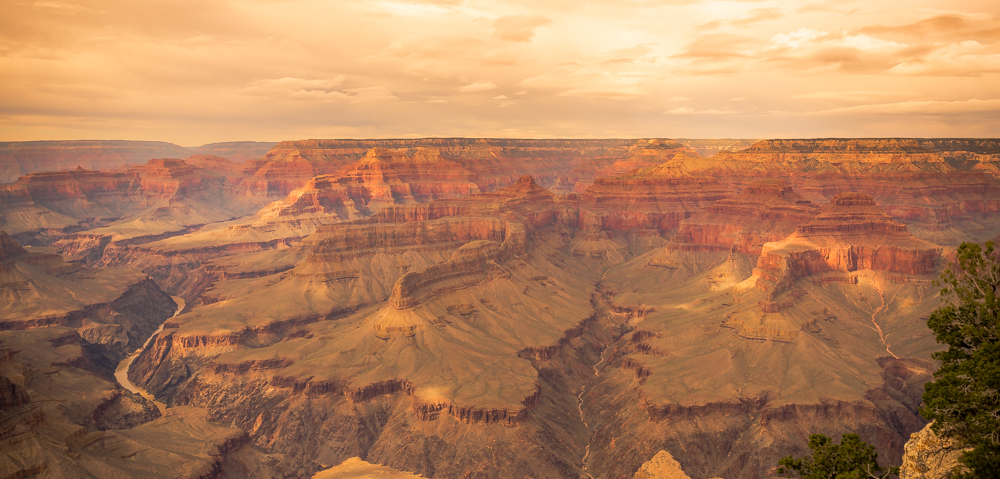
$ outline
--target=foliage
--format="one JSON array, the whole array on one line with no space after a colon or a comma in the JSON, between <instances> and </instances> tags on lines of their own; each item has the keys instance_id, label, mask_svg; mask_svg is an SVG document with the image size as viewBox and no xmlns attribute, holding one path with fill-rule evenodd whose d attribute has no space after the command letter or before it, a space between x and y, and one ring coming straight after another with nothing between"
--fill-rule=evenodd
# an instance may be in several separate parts
<instances>
[{"instance_id":1,"label":"foliage","mask_svg":"<svg viewBox=\"0 0 1000 479\"><path fill-rule=\"evenodd\" d=\"M934 354L934 358L941 361L941 368L934 374L935 380L925 386L923 416L934 421L933 429L940 435L957 439L972 449L963 455L962 462L972 470L961 477L1000 478L1000 369L1000 302L997 297L1000 286L1000 255L992 242L987 242L985 250L975 243L964 243L959 247L956 260L941 276L942 295L946 303L931 314L927 324L934 332L939 343L948 345L948 349Z\"/></svg>"},{"instance_id":2,"label":"foliage","mask_svg":"<svg viewBox=\"0 0 1000 479\"><path fill-rule=\"evenodd\" d=\"M835 443L828 437L821 434L814 434L810 436L808 445L812 451L812 455L797 459L787 456L779 461L778 474L796 473L803 479L851 479L884 478L898 473L898 468L889 468L885 470L878 465L875 448L861 440L857 434L844 434L839 445Z\"/></svg>"}]
</instances>

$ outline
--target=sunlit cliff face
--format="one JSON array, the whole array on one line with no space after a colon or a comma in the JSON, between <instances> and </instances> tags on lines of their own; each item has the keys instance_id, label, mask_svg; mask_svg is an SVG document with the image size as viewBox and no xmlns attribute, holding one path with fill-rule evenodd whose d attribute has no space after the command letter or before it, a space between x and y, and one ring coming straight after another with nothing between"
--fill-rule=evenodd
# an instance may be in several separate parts
<instances>
[{"instance_id":1,"label":"sunlit cliff face","mask_svg":"<svg viewBox=\"0 0 1000 479\"><path fill-rule=\"evenodd\" d=\"M222 140L327 137L444 136L545 137L673 136L677 137L928 136L1000 136L1000 3L995 0L734 1L638 0L452 0L430 1L356 0L174 0L116 1L2 0L0 13L0 140L87 138L158 139L189 145Z\"/></svg>"}]
</instances>

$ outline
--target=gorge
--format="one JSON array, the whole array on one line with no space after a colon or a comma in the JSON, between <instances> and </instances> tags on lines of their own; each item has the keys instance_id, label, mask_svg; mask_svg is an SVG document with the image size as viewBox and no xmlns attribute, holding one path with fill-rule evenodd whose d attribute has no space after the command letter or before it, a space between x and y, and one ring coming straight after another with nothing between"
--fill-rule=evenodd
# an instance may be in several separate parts
<instances>
[{"instance_id":1,"label":"gorge","mask_svg":"<svg viewBox=\"0 0 1000 479\"><path fill-rule=\"evenodd\" d=\"M405 140L301 140L262 145L221 144L195 151L147 147L143 162L70 164L82 155L79 143L3 146L14 152L37 148L0 189L0 476L201 477L343 477L351 471L376 471L401 477L561 477L628 478L675 465L691 478L773 478L779 457L805 454L809 433L858 433L889 464L900 465L907 439L927 424L918 411L924 386L937 366L929 355L940 349L925 321L940 302L934 281L962 243L1000 239L1000 141L965 139L837 139L748 141L735 151L669 139L541 140L436 138ZM52 154L53 171L22 171Z\"/></svg>"}]
</instances>

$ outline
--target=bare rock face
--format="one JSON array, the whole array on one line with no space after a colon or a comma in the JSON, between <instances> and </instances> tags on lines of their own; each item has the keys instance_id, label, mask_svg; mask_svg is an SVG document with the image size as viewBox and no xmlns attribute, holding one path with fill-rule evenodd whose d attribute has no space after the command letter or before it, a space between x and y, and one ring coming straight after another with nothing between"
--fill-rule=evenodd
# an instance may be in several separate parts
<instances>
[{"instance_id":1,"label":"bare rock face","mask_svg":"<svg viewBox=\"0 0 1000 479\"><path fill-rule=\"evenodd\" d=\"M1000 142L989 139L890 139L873 139L762 140L742 151L722 151L710 158L688 160L677 164L693 174L717 177L723 184L738 187L763 178L784 179L807 199L820 204L846 190L870 194L891 216L912 226L911 232L924 240L956 246L963 241L987 239L971 232L979 224L993 224L1000 205L997 201L1000 185L996 172L1000 156Z\"/></svg>"},{"instance_id":2,"label":"bare rock face","mask_svg":"<svg viewBox=\"0 0 1000 479\"><path fill-rule=\"evenodd\" d=\"M651 139L647 141L638 141L636 145L628 149L627 156L621 158L609 157L593 159L580 164L564 175L560 176L551 189L558 193L583 193L597 178L608 177L614 177L631 171L654 167L676 157L683 158L687 155L698 157L691 149L674 140Z\"/></svg>"},{"instance_id":3,"label":"bare rock face","mask_svg":"<svg viewBox=\"0 0 1000 479\"><path fill-rule=\"evenodd\" d=\"M592 230L612 230L625 231L635 229L648 229L666 231L677 228L681 221L689 217L702 208L732 194L713 177L695 176L666 163L659 166L611 178L599 178L580 195L580 228Z\"/></svg>"},{"instance_id":4,"label":"bare rock face","mask_svg":"<svg viewBox=\"0 0 1000 479\"><path fill-rule=\"evenodd\" d=\"M782 181L764 181L751 184L738 196L731 198L723 198L704 208L691 217L681 221L680 228L667 249L697 251L728 250L754 255L759 255L764 243L780 240L794 231L796 227L807 222L819 214L819 207L795 193L792 188Z\"/></svg>"},{"instance_id":5,"label":"bare rock face","mask_svg":"<svg viewBox=\"0 0 1000 479\"><path fill-rule=\"evenodd\" d=\"M397 470L384 466L369 463L357 457L353 457L346 460L339 465L319 472L312 476L312 479L346 479L350 478L363 479L373 478L396 479L413 479L425 477L417 474L412 474Z\"/></svg>"},{"instance_id":6,"label":"bare rock face","mask_svg":"<svg viewBox=\"0 0 1000 479\"><path fill-rule=\"evenodd\" d=\"M669 452L661 450L652 458L641 466L637 472L633 475L633 479L691 479L688 475L684 473L680 465Z\"/></svg>"},{"instance_id":7,"label":"bare rock face","mask_svg":"<svg viewBox=\"0 0 1000 479\"><path fill-rule=\"evenodd\" d=\"M931 428L930 423L921 430L912 434L909 440L904 447L903 462L900 471L900 479L949 479L964 468L959 461L964 450L957 446L954 440L940 438Z\"/></svg>"},{"instance_id":8,"label":"bare rock face","mask_svg":"<svg viewBox=\"0 0 1000 479\"><path fill-rule=\"evenodd\" d=\"M793 234L781 241L765 244L754 273L760 278L757 283L758 287L776 294L785 290L792 279L829 272L849 273L860 270L876 270L909 275L925 275L934 272L942 248L910 236L905 225L893 220L878 208L870 195L858 193L841 193L815 219L797 228Z\"/></svg>"}]
</instances>

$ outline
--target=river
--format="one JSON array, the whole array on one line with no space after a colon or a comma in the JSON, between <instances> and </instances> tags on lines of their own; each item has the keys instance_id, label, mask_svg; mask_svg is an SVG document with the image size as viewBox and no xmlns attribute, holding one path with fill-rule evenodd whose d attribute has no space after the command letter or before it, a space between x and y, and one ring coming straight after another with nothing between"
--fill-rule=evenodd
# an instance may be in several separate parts
<instances>
[{"instance_id":1,"label":"river","mask_svg":"<svg viewBox=\"0 0 1000 479\"><path fill-rule=\"evenodd\" d=\"M132 354L123 359L116 368L115 372L115 376L117 380L124 388L145 398L151 401L157 406L161 413L165 411L166 405L158 401L144 389L133 384L128 377L128 371L132 363L138 356L163 329L166 320L150 336L139 349ZM171 296L177 305L177 309L172 317L176 317L185 307L185 300L178 296Z\"/></svg>"}]
</instances>

